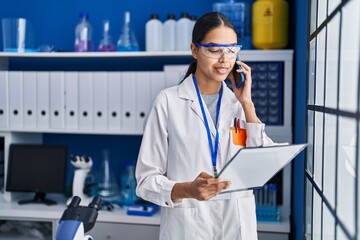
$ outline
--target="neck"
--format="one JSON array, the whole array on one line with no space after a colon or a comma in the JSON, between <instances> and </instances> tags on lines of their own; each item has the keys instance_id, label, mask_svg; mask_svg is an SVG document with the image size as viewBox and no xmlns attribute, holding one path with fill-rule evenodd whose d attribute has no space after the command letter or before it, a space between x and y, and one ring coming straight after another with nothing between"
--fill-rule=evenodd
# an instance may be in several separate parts
<instances>
[{"instance_id":1,"label":"neck","mask_svg":"<svg viewBox=\"0 0 360 240\"><path fill-rule=\"evenodd\" d=\"M205 95L218 94L220 90L222 82L215 81L215 80L199 78L195 75L196 80L200 93Z\"/></svg>"}]
</instances>

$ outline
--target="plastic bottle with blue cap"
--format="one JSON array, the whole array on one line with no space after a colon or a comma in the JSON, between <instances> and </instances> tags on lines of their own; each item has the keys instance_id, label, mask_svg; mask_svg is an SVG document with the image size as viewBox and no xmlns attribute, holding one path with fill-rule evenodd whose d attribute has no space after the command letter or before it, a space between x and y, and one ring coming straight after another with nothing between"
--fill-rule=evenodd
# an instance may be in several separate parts
<instances>
[{"instance_id":1,"label":"plastic bottle with blue cap","mask_svg":"<svg viewBox=\"0 0 360 240\"><path fill-rule=\"evenodd\" d=\"M92 33L92 27L89 22L88 20L89 16L88 13L80 13L79 18L80 16L80 22L76 25L75 32L75 51L78 52L89 52L93 50Z\"/></svg>"}]
</instances>

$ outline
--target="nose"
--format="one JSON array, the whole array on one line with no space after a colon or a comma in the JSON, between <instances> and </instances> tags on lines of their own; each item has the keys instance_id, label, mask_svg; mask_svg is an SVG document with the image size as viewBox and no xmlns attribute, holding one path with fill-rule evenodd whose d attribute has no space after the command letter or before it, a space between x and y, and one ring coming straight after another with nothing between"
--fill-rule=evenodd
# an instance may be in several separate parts
<instances>
[{"instance_id":1,"label":"nose","mask_svg":"<svg viewBox=\"0 0 360 240\"><path fill-rule=\"evenodd\" d=\"M226 53L224 52L223 52L219 59L220 64L221 63L228 62L229 59Z\"/></svg>"}]
</instances>

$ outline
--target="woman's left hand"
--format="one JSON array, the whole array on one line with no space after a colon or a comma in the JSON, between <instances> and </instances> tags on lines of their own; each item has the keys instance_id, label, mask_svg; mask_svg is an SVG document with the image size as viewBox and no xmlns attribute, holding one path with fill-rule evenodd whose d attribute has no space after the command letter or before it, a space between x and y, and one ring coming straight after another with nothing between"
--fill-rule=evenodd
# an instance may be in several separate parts
<instances>
[{"instance_id":1,"label":"woman's left hand","mask_svg":"<svg viewBox=\"0 0 360 240\"><path fill-rule=\"evenodd\" d=\"M251 75L251 68L246 64L238 60L235 64L242 66L242 68L236 70L238 74L243 73L245 77L245 80L242 86L239 88L236 87L235 80L233 73L230 74L229 77L231 81L234 94L240 103L244 104L242 103L252 102L251 93L252 78Z\"/></svg>"}]
</instances>

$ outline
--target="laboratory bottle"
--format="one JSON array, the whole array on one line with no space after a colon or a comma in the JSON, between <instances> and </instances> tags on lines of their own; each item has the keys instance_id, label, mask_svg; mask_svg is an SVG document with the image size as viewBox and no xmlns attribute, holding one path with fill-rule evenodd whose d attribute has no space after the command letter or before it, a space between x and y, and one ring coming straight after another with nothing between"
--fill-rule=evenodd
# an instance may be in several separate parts
<instances>
[{"instance_id":1,"label":"laboratory bottle","mask_svg":"<svg viewBox=\"0 0 360 240\"><path fill-rule=\"evenodd\" d=\"M79 18L80 16L80 22L76 25L75 32L75 51L78 52L88 52L92 51L93 47L92 36L92 27L89 22L88 20L89 16L87 13L80 13Z\"/></svg>"},{"instance_id":2,"label":"laboratory bottle","mask_svg":"<svg viewBox=\"0 0 360 240\"><path fill-rule=\"evenodd\" d=\"M136 192L136 187L135 170L135 166L133 162L127 162L125 168L121 177L121 202L125 205L131 205L135 203L137 199Z\"/></svg>"},{"instance_id":3,"label":"laboratory bottle","mask_svg":"<svg viewBox=\"0 0 360 240\"><path fill-rule=\"evenodd\" d=\"M110 33L110 24L109 20L104 20L103 25L103 35L98 48L98 51L103 52L110 52L115 51L115 47L112 40Z\"/></svg>"},{"instance_id":4,"label":"laboratory bottle","mask_svg":"<svg viewBox=\"0 0 360 240\"><path fill-rule=\"evenodd\" d=\"M105 198L110 197L114 197L118 195L119 193L119 188L115 178L115 176L110 167L109 152L109 150L104 150L98 179L98 195Z\"/></svg>"},{"instance_id":5,"label":"laboratory bottle","mask_svg":"<svg viewBox=\"0 0 360 240\"><path fill-rule=\"evenodd\" d=\"M139 46L134 32L131 25L131 20L130 13L131 12L127 11L124 14L124 21L121 33L120 34L117 44L117 51L139 51Z\"/></svg>"},{"instance_id":6,"label":"laboratory bottle","mask_svg":"<svg viewBox=\"0 0 360 240\"><path fill-rule=\"evenodd\" d=\"M84 190L84 194L85 194L90 197L97 196L98 192L98 178L97 174L94 169L91 169L87 174L87 175L85 179Z\"/></svg>"},{"instance_id":7,"label":"laboratory bottle","mask_svg":"<svg viewBox=\"0 0 360 240\"><path fill-rule=\"evenodd\" d=\"M238 43L242 45L242 49L252 49L251 20L251 9L249 0L221 0L213 4L213 11L219 12L225 15L233 24L235 28L237 35L238 39Z\"/></svg>"},{"instance_id":8,"label":"laboratory bottle","mask_svg":"<svg viewBox=\"0 0 360 240\"><path fill-rule=\"evenodd\" d=\"M268 192L269 196L269 207L275 209L277 208L277 185L273 183L271 184L269 184Z\"/></svg>"},{"instance_id":9,"label":"laboratory bottle","mask_svg":"<svg viewBox=\"0 0 360 240\"><path fill-rule=\"evenodd\" d=\"M167 20L164 22L163 27L164 31L163 32L163 46L164 46L163 50L166 51L175 51L176 49L176 22L175 15L173 14L168 14L167 16Z\"/></svg>"},{"instance_id":10,"label":"laboratory bottle","mask_svg":"<svg viewBox=\"0 0 360 240\"><path fill-rule=\"evenodd\" d=\"M176 50L179 51L188 51L190 50L190 46L192 39L192 22L189 17L188 13L181 13L180 18L177 22L176 27Z\"/></svg>"},{"instance_id":11,"label":"laboratory bottle","mask_svg":"<svg viewBox=\"0 0 360 240\"><path fill-rule=\"evenodd\" d=\"M197 17L195 15L191 15L193 16L190 16L191 24L191 33L192 35L192 31L197 20Z\"/></svg>"},{"instance_id":12,"label":"laboratory bottle","mask_svg":"<svg viewBox=\"0 0 360 240\"><path fill-rule=\"evenodd\" d=\"M146 51L162 51L163 49L163 24L159 19L159 15L155 13L152 13L150 17L145 26L146 42Z\"/></svg>"},{"instance_id":13,"label":"laboratory bottle","mask_svg":"<svg viewBox=\"0 0 360 240\"><path fill-rule=\"evenodd\" d=\"M253 30L252 28L253 43L254 47L260 49L278 49L285 48L288 43L288 13L289 9L287 1L281 0L258 0L252 5Z\"/></svg>"}]
</instances>

